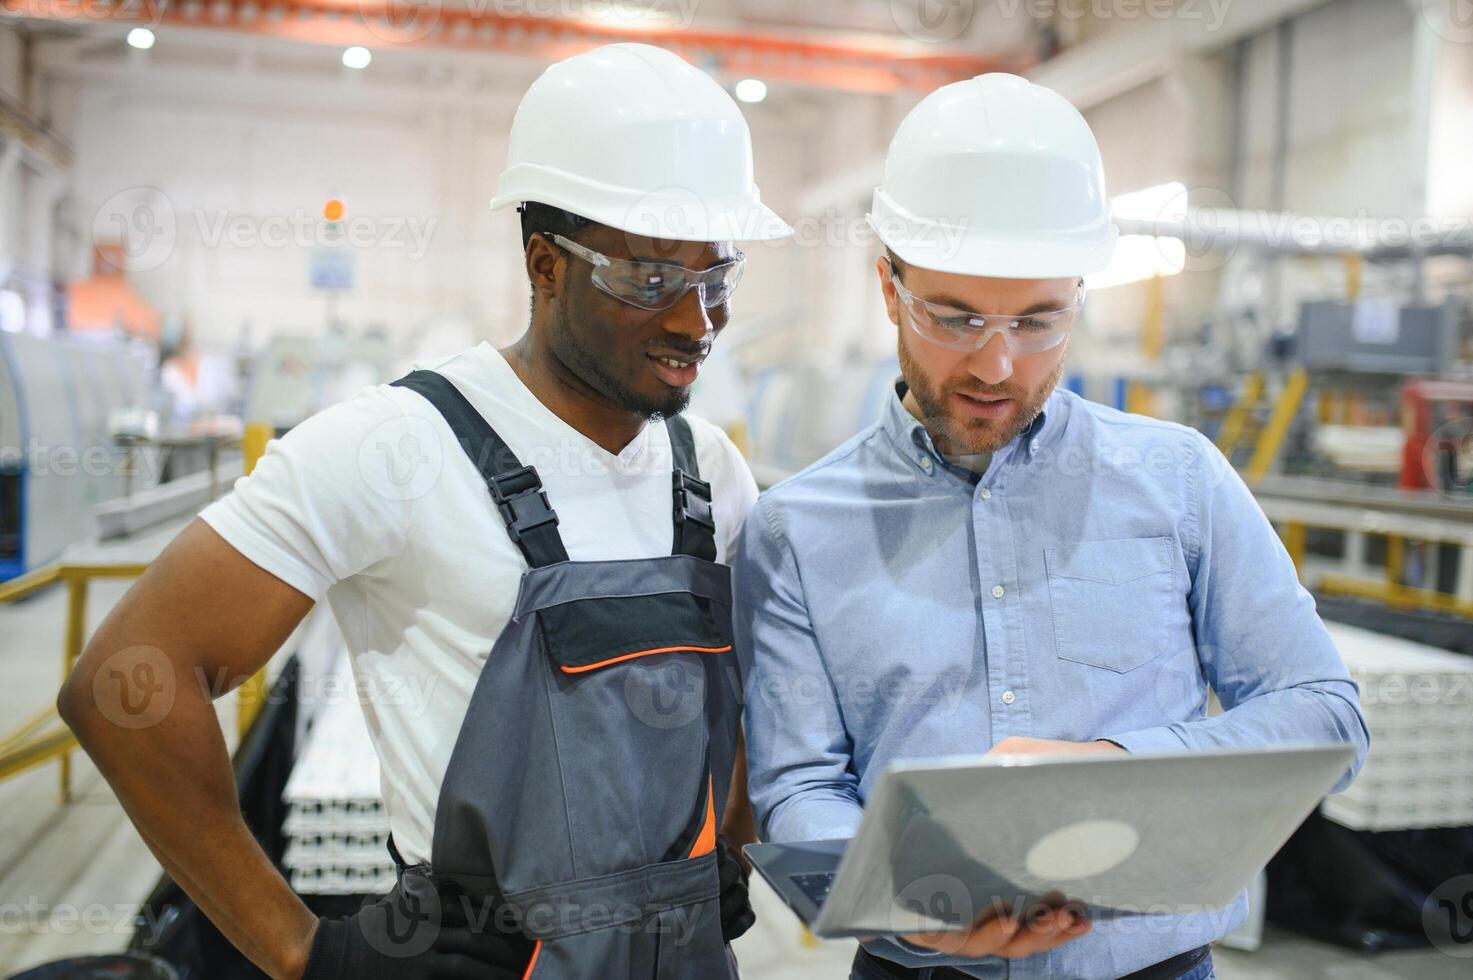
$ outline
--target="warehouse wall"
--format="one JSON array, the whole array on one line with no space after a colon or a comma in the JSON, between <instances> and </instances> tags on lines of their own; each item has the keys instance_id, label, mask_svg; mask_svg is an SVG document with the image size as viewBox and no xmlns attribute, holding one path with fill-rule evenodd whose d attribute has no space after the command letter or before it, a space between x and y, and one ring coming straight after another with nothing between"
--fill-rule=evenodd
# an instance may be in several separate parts
<instances>
[{"instance_id":1,"label":"warehouse wall","mask_svg":"<svg viewBox=\"0 0 1473 980\"><path fill-rule=\"evenodd\" d=\"M18 261L22 246L20 214L22 177L18 165L0 166L0 285L4 282L12 266ZM22 104L22 42L14 27L0 23L0 99L17 107Z\"/></svg>"},{"instance_id":2,"label":"warehouse wall","mask_svg":"<svg viewBox=\"0 0 1473 980\"><path fill-rule=\"evenodd\" d=\"M91 241L118 235L117 217L145 222L156 213L165 232L133 264L132 282L159 310L185 318L206 348L229 349L248 323L253 344L273 334L318 334L332 316L353 328L380 326L412 352L428 325L463 319L476 336L505 344L526 326L527 298L516 215L488 210L516 103L536 72L530 64L522 75L499 80L493 92L404 92L327 72L319 86L294 86L288 100L256 74L178 69L73 77L77 157L66 214L79 246L61 258L66 278L87 274ZM344 223L359 221L367 246L355 249L354 287L335 295L311 287L312 257L324 233L320 209L332 197L345 203ZM789 142L782 116L755 106L753 122L764 196L781 210L796 178L785 180L782 147ZM789 262L780 254L754 256L738 312L754 319L790 302Z\"/></svg>"}]
</instances>

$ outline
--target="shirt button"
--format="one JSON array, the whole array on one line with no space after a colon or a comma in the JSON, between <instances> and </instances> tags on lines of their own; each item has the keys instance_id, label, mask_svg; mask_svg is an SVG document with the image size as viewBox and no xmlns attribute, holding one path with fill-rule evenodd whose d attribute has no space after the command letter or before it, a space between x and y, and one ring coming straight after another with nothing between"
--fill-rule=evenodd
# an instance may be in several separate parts
<instances>
[{"instance_id":1,"label":"shirt button","mask_svg":"<svg viewBox=\"0 0 1473 980\"><path fill-rule=\"evenodd\" d=\"M1004 588L1000 585L992 587L991 593L993 597L999 599L1003 597L1005 593Z\"/></svg>"},{"instance_id":2,"label":"shirt button","mask_svg":"<svg viewBox=\"0 0 1473 980\"><path fill-rule=\"evenodd\" d=\"M990 500L992 495L990 490L984 487L979 490L979 497L983 500Z\"/></svg>"},{"instance_id":3,"label":"shirt button","mask_svg":"<svg viewBox=\"0 0 1473 980\"><path fill-rule=\"evenodd\" d=\"M920 457L920 465L925 472L930 473L933 469L933 465L932 460L928 457Z\"/></svg>"},{"instance_id":4,"label":"shirt button","mask_svg":"<svg viewBox=\"0 0 1473 980\"><path fill-rule=\"evenodd\" d=\"M1014 703L1016 699L1015 693L1009 690L1001 694L1001 699L1004 704L1010 705Z\"/></svg>"}]
</instances>

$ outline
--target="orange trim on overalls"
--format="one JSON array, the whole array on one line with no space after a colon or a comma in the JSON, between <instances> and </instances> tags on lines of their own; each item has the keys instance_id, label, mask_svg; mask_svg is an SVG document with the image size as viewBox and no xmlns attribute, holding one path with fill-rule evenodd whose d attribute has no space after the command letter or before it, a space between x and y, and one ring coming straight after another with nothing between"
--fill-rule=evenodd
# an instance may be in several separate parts
<instances>
[{"instance_id":1,"label":"orange trim on overalls","mask_svg":"<svg viewBox=\"0 0 1473 980\"><path fill-rule=\"evenodd\" d=\"M542 940L537 940L534 946L534 950L530 960L522 976L522 980L529 980L532 974L542 947Z\"/></svg>"},{"instance_id":2,"label":"orange trim on overalls","mask_svg":"<svg viewBox=\"0 0 1473 980\"><path fill-rule=\"evenodd\" d=\"M560 669L566 673L574 674L594 670L627 660L650 655L673 652L722 653L732 650L732 646L728 645L720 648L711 648L691 646L675 646L651 649L630 653L594 663L578 666L560 665Z\"/></svg>"},{"instance_id":3,"label":"orange trim on overalls","mask_svg":"<svg viewBox=\"0 0 1473 980\"><path fill-rule=\"evenodd\" d=\"M708 788L706 800L706 811L705 820L701 830L694 842L688 857L693 858L709 853L715 849L717 836L716 819L714 811L714 795L711 777L708 772Z\"/></svg>"}]
</instances>

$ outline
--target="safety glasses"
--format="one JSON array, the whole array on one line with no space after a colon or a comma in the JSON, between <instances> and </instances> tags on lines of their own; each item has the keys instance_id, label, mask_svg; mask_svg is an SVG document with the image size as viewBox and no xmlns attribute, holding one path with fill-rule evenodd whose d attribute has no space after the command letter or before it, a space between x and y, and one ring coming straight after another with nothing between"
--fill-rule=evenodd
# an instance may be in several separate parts
<instances>
[{"instance_id":1,"label":"safety glasses","mask_svg":"<svg viewBox=\"0 0 1473 980\"><path fill-rule=\"evenodd\" d=\"M668 263L628 260L608 256L572 241L563 236L554 234L551 239L568 252L592 265L592 281L597 288L616 299L645 310L656 311L668 309L676 304L692 289L698 290L698 298L706 309L715 308L727 302L740 280L744 269L745 256L739 252L734 260L707 269L695 270Z\"/></svg>"},{"instance_id":2,"label":"safety glasses","mask_svg":"<svg viewBox=\"0 0 1473 980\"><path fill-rule=\"evenodd\" d=\"M915 332L931 343L957 351L974 351L983 349L994 336L1002 336L1012 354L1039 353L1056 347L1066 339L1084 302L1084 286L1080 285L1074 304L1066 308L1019 317L1005 314L982 314L922 300L905 287L892 266L890 279L907 313L907 318Z\"/></svg>"}]
</instances>

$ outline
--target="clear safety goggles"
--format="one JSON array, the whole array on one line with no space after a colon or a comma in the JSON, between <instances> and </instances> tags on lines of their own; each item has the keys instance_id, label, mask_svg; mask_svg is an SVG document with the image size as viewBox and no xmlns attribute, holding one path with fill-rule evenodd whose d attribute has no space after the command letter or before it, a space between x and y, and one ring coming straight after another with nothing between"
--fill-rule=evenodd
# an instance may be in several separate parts
<instances>
[{"instance_id":1,"label":"clear safety goggles","mask_svg":"<svg viewBox=\"0 0 1473 980\"><path fill-rule=\"evenodd\" d=\"M931 343L957 351L974 351L983 349L994 336L1002 336L1012 354L1039 353L1056 347L1066 339L1084 302L1085 294L1083 284L1079 287L1074 304L1064 309L1018 316L1002 314L981 314L920 299L905 287L892 266L891 281L908 315L908 319L914 331Z\"/></svg>"},{"instance_id":2,"label":"clear safety goggles","mask_svg":"<svg viewBox=\"0 0 1473 980\"><path fill-rule=\"evenodd\" d=\"M616 299L645 310L657 311L671 308L693 289L698 290L698 298L706 309L715 308L727 302L741 279L746 257L739 251L733 260L707 269L696 270L669 263L629 260L608 256L572 241L563 236L554 234L552 240L570 253L592 265L592 281L597 288Z\"/></svg>"}]
</instances>

